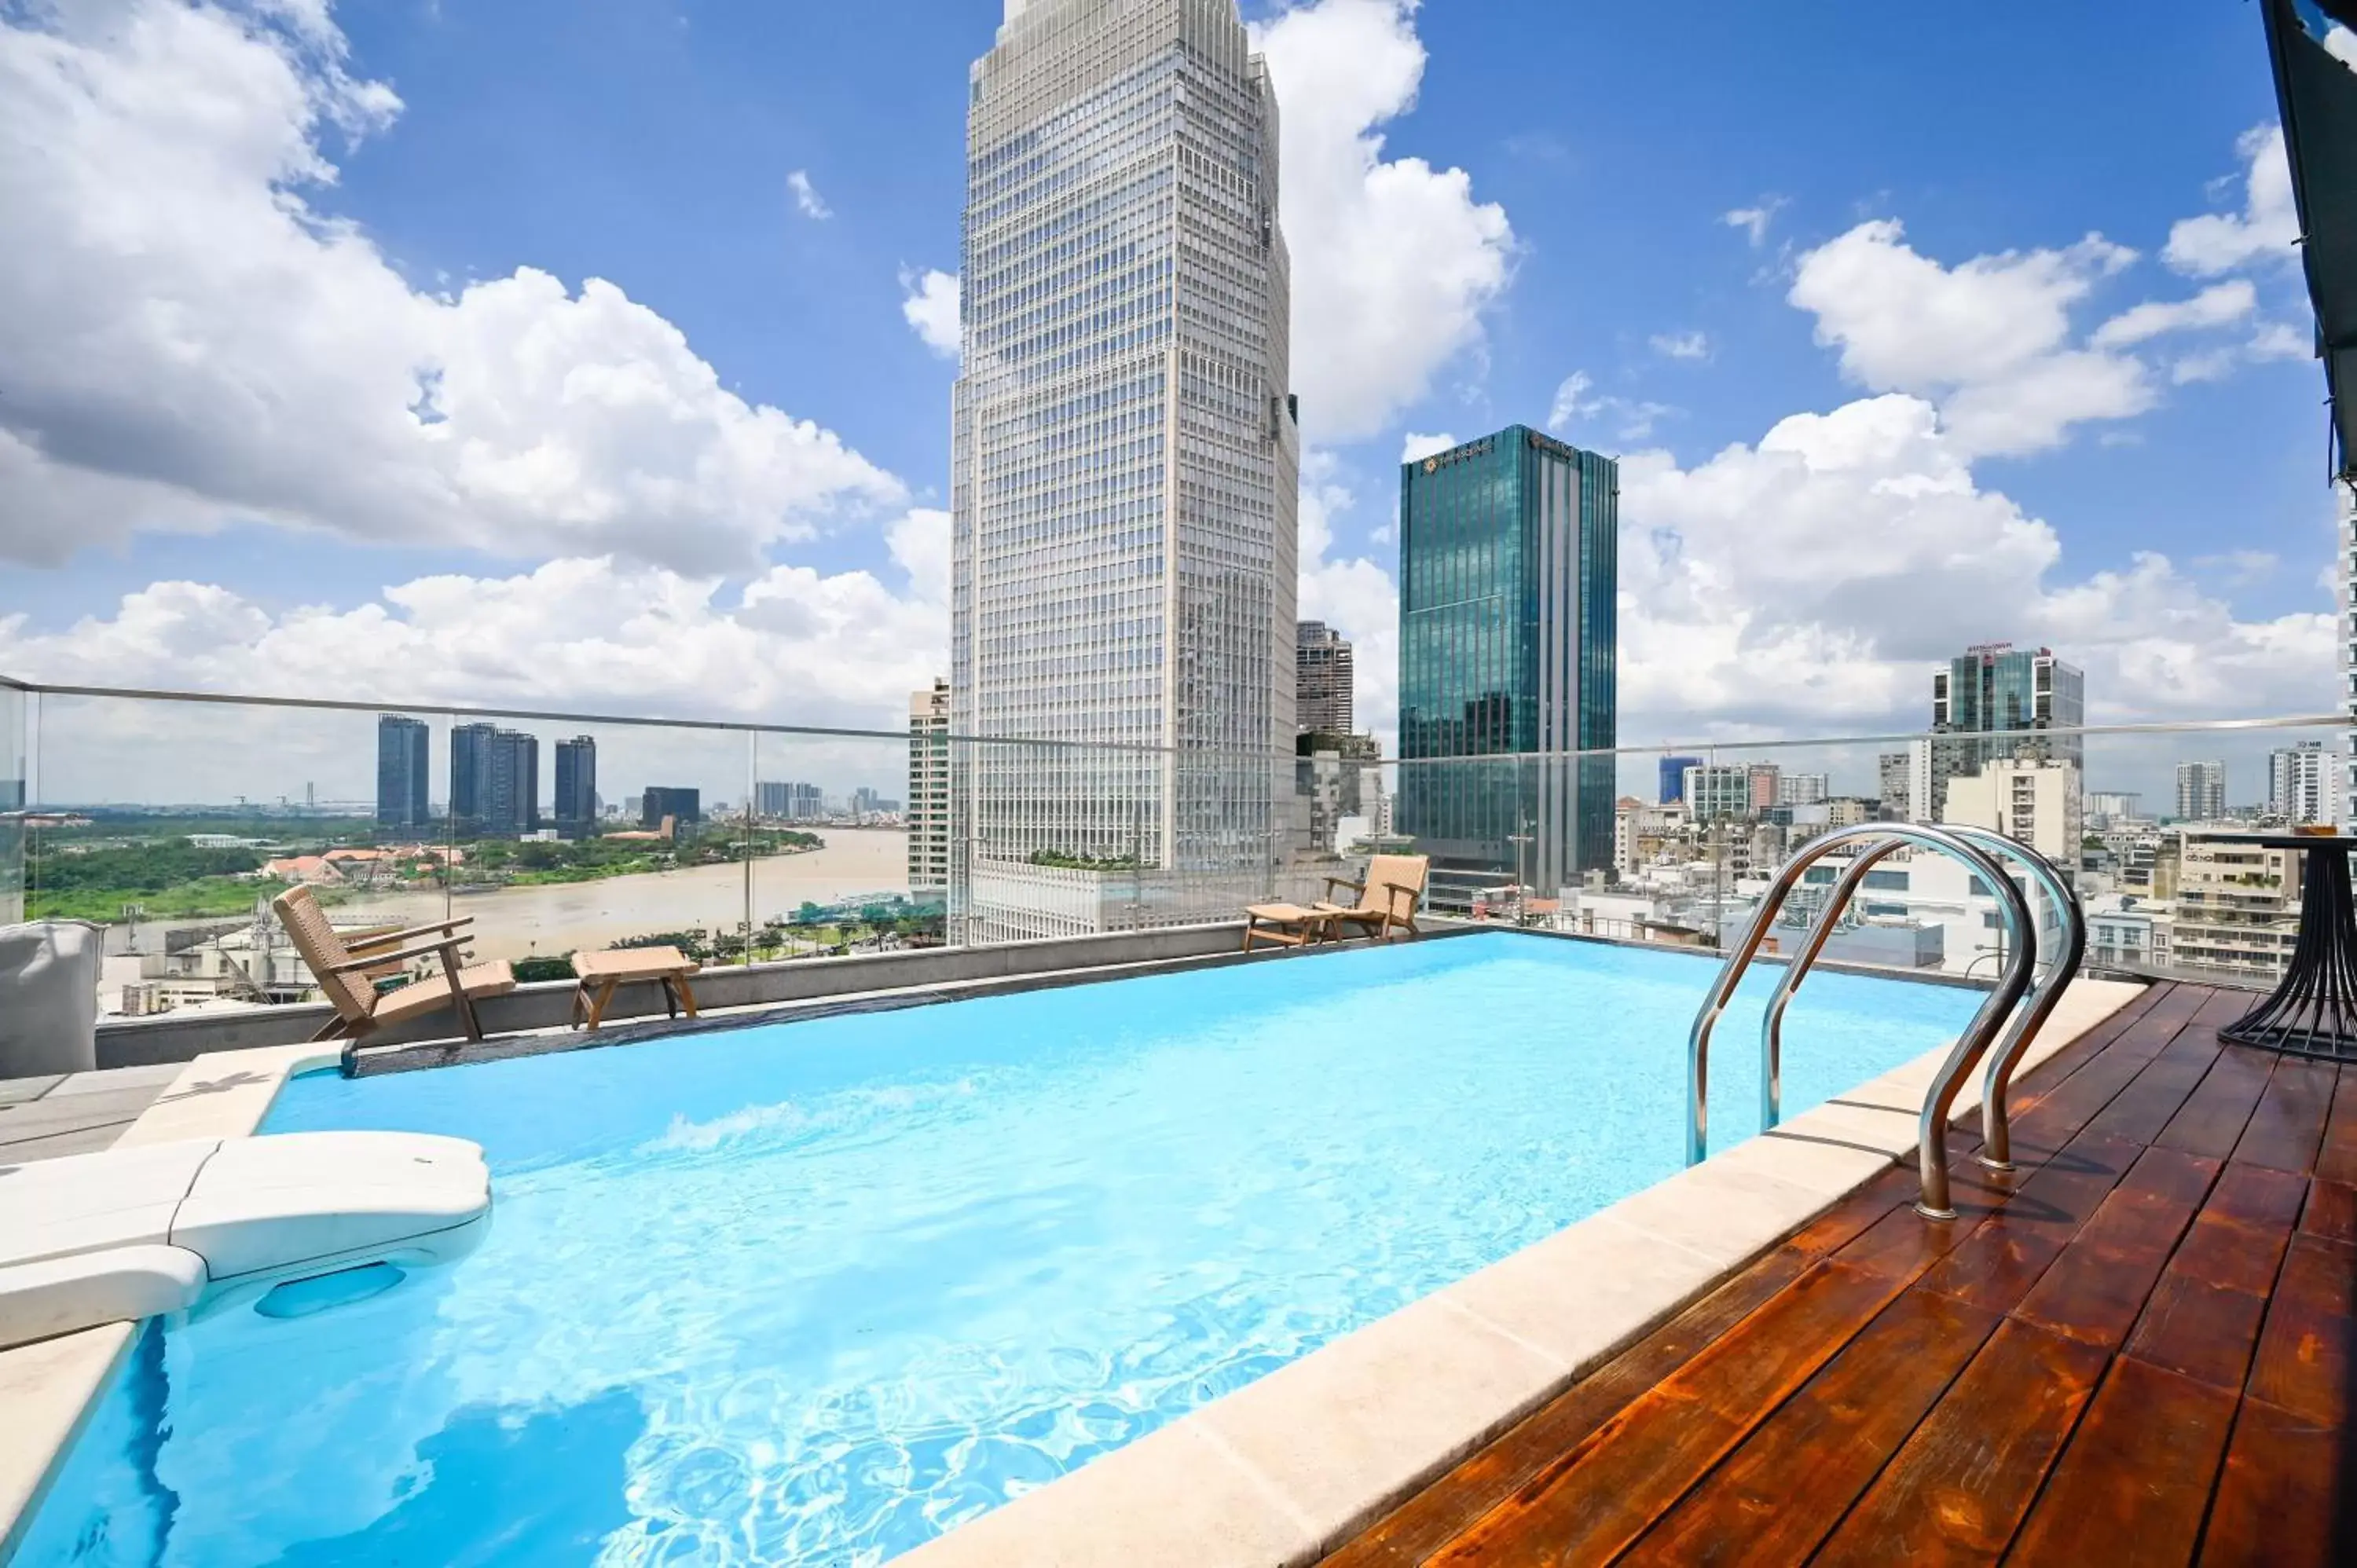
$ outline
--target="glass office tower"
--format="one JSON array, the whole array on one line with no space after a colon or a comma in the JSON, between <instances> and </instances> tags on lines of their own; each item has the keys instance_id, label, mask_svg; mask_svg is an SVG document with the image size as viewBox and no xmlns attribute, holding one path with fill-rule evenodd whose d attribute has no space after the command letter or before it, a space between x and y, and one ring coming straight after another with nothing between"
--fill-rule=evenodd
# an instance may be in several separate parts
<instances>
[{"instance_id":1,"label":"glass office tower","mask_svg":"<svg viewBox=\"0 0 2357 1568\"><path fill-rule=\"evenodd\" d=\"M1561 754L1614 746L1617 734L1617 464L1517 424L1402 467L1399 829L1435 858L1437 870L1478 876L1509 876L1545 897L1612 862L1614 776L1610 758L1574 758ZM1418 766L1427 758L1513 757L1509 761Z\"/></svg>"},{"instance_id":2,"label":"glass office tower","mask_svg":"<svg viewBox=\"0 0 2357 1568\"><path fill-rule=\"evenodd\" d=\"M381 827L392 829L422 829L428 822L429 728L424 722L403 715L386 714L379 716L376 821Z\"/></svg>"},{"instance_id":3,"label":"glass office tower","mask_svg":"<svg viewBox=\"0 0 2357 1568\"><path fill-rule=\"evenodd\" d=\"M595 738L587 735L555 743L554 817L560 834L569 838L594 836L597 809L597 747Z\"/></svg>"},{"instance_id":4,"label":"glass office tower","mask_svg":"<svg viewBox=\"0 0 2357 1568\"><path fill-rule=\"evenodd\" d=\"M953 940L982 942L1186 920L1232 909L1266 884L1293 746L1298 455L1296 412L1287 392L1288 262L1278 222L1276 100L1232 0L1010 0L995 47L971 71L962 284L963 366L952 399L952 729L957 736L1060 742L1025 748L954 745L949 910Z\"/></svg>"}]
</instances>

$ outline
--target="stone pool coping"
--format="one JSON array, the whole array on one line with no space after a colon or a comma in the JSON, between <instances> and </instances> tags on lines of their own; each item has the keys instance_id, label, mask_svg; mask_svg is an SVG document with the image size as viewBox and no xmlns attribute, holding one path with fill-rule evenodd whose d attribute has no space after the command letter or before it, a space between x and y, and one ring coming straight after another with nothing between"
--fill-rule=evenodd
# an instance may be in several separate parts
<instances>
[{"instance_id":1,"label":"stone pool coping","mask_svg":"<svg viewBox=\"0 0 2357 1568\"><path fill-rule=\"evenodd\" d=\"M1912 1151L1919 1107L1946 1049L1943 1047L1601 1211L958 1528L899 1560L920 1568L984 1564L1096 1564L1119 1557L1127 1568L1216 1568L1312 1563L1382 1511ZM138 1326L120 1322L0 1352L0 1563L12 1557L61 1463L115 1377ZM339 1060L335 1046L294 1045L205 1055L189 1063L114 1146L253 1135L288 1078ZM2026 1074L2143 992L2138 983L2075 980L2019 1066ZM1956 1120L1979 1108L1977 1079L1958 1095Z\"/></svg>"}]
</instances>

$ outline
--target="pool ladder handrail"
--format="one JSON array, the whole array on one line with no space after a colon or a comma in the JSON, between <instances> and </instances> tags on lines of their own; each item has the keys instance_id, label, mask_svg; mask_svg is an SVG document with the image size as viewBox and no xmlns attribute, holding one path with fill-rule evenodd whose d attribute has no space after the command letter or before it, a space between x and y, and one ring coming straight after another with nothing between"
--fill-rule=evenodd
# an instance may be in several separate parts
<instances>
[{"instance_id":1,"label":"pool ladder handrail","mask_svg":"<svg viewBox=\"0 0 2357 1568\"><path fill-rule=\"evenodd\" d=\"M1939 850L1977 872L1992 888L2015 950L1999 983L1953 1044L1934 1079L1919 1118L1918 1151L1921 1195L1915 1208L1928 1219L1953 1219L1946 1157L1947 1116L1960 1088L2030 986L2037 955L2027 900L1991 852L1950 828L1922 824L1869 823L1835 831L1810 842L1784 866L1761 900L1753 920L1711 987L1689 1033L1688 1164L1699 1164L1707 1155L1707 1053L1711 1032L1764 941L1790 893L1812 865L1839 847L1882 843L1875 860L1902 845ZM1792 962L1804 967L1831 934L1828 919ZM1854 865L1845 884L1854 888L1865 871Z\"/></svg>"},{"instance_id":2,"label":"pool ladder handrail","mask_svg":"<svg viewBox=\"0 0 2357 1568\"><path fill-rule=\"evenodd\" d=\"M1988 1054L1983 1097L1985 1137L1979 1163L1993 1171L2011 1171L2007 1096L2013 1074L2027 1046L2039 1033L2082 965L2086 940L2083 911L2063 874L2040 853L1990 829L1945 823L1945 831L2023 866L2054 916L2062 943L2004 1036ZM1781 1122L1781 1025L1791 995L1798 990L1867 871L1902 844L1895 838L1861 854L1832 892L1815 928L1772 993L1762 1018L1762 1128L1772 1128ZM2044 920L2031 925L2043 961Z\"/></svg>"}]
</instances>

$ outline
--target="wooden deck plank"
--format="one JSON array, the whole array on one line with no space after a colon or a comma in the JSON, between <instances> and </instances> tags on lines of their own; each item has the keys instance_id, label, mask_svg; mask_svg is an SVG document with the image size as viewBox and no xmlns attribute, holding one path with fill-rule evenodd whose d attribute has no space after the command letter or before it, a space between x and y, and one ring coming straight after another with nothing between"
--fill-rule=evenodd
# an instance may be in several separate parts
<instances>
[{"instance_id":1,"label":"wooden deck plank","mask_svg":"<svg viewBox=\"0 0 2357 1568\"><path fill-rule=\"evenodd\" d=\"M2126 1353L2235 1394L2241 1391L2307 1183L2296 1176L2258 1166L2228 1165L2167 1265L2127 1342Z\"/></svg>"},{"instance_id":2,"label":"wooden deck plank","mask_svg":"<svg viewBox=\"0 0 2357 1568\"><path fill-rule=\"evenodd\" d=\"M2007 1558L2018 1564L2104 1564L2106 1568L2171 1568L2192 1561L2215 1476L2225 1453L2238 1402L2233 1392L2126 1357L2115 1361L2078 1425Z\"/></svg>"},{"instance_id":3,"label":"wooden deck plank","mask_svg":"<svg viewBox=\"0 0 2357 1568\"><path fill-rule=\"evenodd\" d=\"M2287 1252L2248 1382L2246 1393L2319 1423L2339 1426L2348 1420L2352 1341L2357 1341L2357 1247L2303 1233L2294 1236Z\"/></svg>"},{"instance_id":4,"label":"wooden deck plank","mask_svg":"<svg viewBox=\"0 0 2357 1568\"><path fill-rule=\"evenodd\" d=\"M1990 1563L2003 1552L2097 1382L2108 1358L2101 1348L2009 1318L1995 1333L1812 1560L1824 1568Z\"/></svg>"},{"instance_id":5,"label":"wooden deck plank","mask_svg":"<svg viewBox=\"0 0 2357 1568\"><path fill-rule=\"evenodd\" d=\"M2164 1149L2147 1149L2129 1173L2015 1309L2015 1316L2071 1337L2115 1348L2124 1339L2170 1256L2201 1205L2220 1167L2218 1163Z\"/></svg>"},{"instance_id":6,"label":"wooden deck plank","mask_svg":"<svg viewBox=\"0 0 2357 1568\"><path fill-rule=\"evenodd\" d=\"M1480 1564L1526 1560L1537 1554L1564 1563L1604 1562L1629 1545L1774 1409L1831 1359L1866 1320L1900 1293L1902 1285L1890 1279L1829 1261L1815 1266L1578 1445L1562 1464L1525 1485L1429 1560L1437 1564Z\"/></svg>"},{"instance_id":7,"label":"wooden deck plank","mask_svg":"<svg viewBox=\"0 0 2357 1568\"><path fill-rule=\"evenodd\" d=\"M2015 1156L2023 1160L2041 1158L2059 1151L2081 1134L2111 1101L2159 1056L2207 1002L2207 994L2197 988L2182 987L2140 1017L2024 1110L2018 1110L2011 1122Z\"/></svg>"},{"instance_id":8,"label":"wooden deck plank","mask_svg":"<svg viewBox=\"0 0 2357 1568\"><path fill-rule=\"evenodd\" d=\"M2222 1047L2215 1030L2239 1012L2240 1002L2221 993L2205 1003L2138 1076L2086 1124L2087 1133L2124 1137L2149 1144L2187 1101L2212 1067Z\"/></svg>"},{"instance_id":9,"label":"wooden deck plank","mask_svg":"<svg viewBox=\"0 0 2357 1568\"><path fill-rule=\"evenodd\" d=\"M2242 1290L2264 1297L2271 1292L2285 1245L2299 1219L2308 1184L2296 1176L2265 1167L2230 1165L2222 1172L2208 1199L2169 1263L2169 1269L2220 1286Z\"/></svg>"},{"instance_id":10,"label":"wooden deck plank","mask_svg":"<svg viewBox=\"0 0 2357 1568\"><path fill-rule=\"evenodd\" d=\"M2223 1047L2207 1076L2155 1142L2156 1146L2169 1147L2204 1157L2225 1159L2231 1155L2266 1088L2278 1058L2271 1053L2239 1046Z\"/></svg>"},{"instance_id":11,"label":"wooden deck plank","mask_svg":"<svg viewBox=\"0 0 2357 1568\"><path fill-rule=\"evenodd\" d=\"M2073 1142L2021 1182L2010 1202L1966 1233L1923 1277L1923 1285L1992 1310L2007 1311L2024 1296L2095 1212L2142 1153L2141 1146L2122 1139L2091 1139Z\"/></svg>"},{"instance_id":12,"label":"wooden deck plank","mask_svg":"<svg viewBox=\"0 0 2357 1568\"><path fill-rule=\"evenodd\" d=\"M2357 1186L2357 1073L2341 1073L2324 1138L2318 1155L2313 1174L2319 1178L2348 1186Z\"/></svg>"},{"instance_id":13,"label":"wooden deck plank","mask_svg":"<svg viewBox=\"0 0 2357 1568\"><path fill-rule=\"evenodd\" d=\"M2234 1161L2306 1174L2314 1167L2335 1096L2339 1068L2330 1063L2287 1056L2280 1060L2233 1153Z\"/></svg>"},{"instance_id":14,"label":"wooden deck plank","mask_svg":"<svg viewBox=\"0 0 2357 1568\"><path fill-rule=\"evenodd\" d=\"M2172 1271L2165 1273L2145 1305L2122 1353L2220 1389L2231 1396L2238 1393L2246 1376L2267 1305L2266 1297Z\"/></svg>"},{"instance_id":15,"label":"wooden deck plank","mask_svg":"<svg viewBox=\"0 0 2357 1568\"><path fill-rule=\"evenodd\" d=\"M1619 1561L1623 1563L1727 1564L1803 1561L1825 1536L2001 1320L1996 1315L1935 1293L1910 1291L1895 1301ZM1792 1477L1803 1474L1806 1485L1796 1488Z\"/></svg>"},{"instance_id":16,"label":"wooden deck plank","mask_svg":"<svg viewBox=\"0 0 2357 1568\"><path fill-rule=\"evenodd\" d=\"M1664 1380L1803 1273L1814 1259L1788 1247L1769 1254L1656 1331L1524 1419L1326 1559L1339 1568L1394 1568L1424 1562L1501 1501L1553 1466L1637 1397Z\"/></svg>"},{"instance_id":17,"label":"wooden deck plank","mask_svg":"<svg viewBox=\"0 0 2357 1568\"><path fill-rule=\"evenodd\" d=\"M2318 1568L2357 1561L2357 1536L2351 1530L2351 1510L2335 1503L2344 1466L2344 1433L2256 1399L2244 1399L2238 1414L2198 1559L2204 1568Z\"/></svg>"},{"instance_id":18,"label":"wooden deck plank","mask_svg":"<svg viewBox=\"0 0 2357 1568\"><path fill-rule=\"evenodd\" d=\"M2357 1187L2319 1178L2310 1181L2308 1200L2298 1225L2301 1231L2344 1242L2357 1242ZM2349 1074L2344 1079L2357 1078L2357 1074Z\"/></svg>"}]
</instances>

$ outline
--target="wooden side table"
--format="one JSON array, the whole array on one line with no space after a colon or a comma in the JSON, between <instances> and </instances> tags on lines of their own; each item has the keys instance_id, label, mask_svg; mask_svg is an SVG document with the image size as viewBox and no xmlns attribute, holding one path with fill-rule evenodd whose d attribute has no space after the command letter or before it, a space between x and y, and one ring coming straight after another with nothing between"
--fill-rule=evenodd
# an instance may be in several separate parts
<instances>
[{"instance_id":1,"label":"wooden side table","mask_svg":"<svg viewBox=\"0 0 2357 1568\"><path fill-rule=\"evenodd\" d=\"M668 1016L675 1018L683 1009L691 1020L699 1015L687 978L701 967L674 947L664 946L576 953L572 961L578 981L573 1005L573 1026L597 1031L618 987L623 983L655 983L662 987Z\"/></svg>"}]
</instances>

